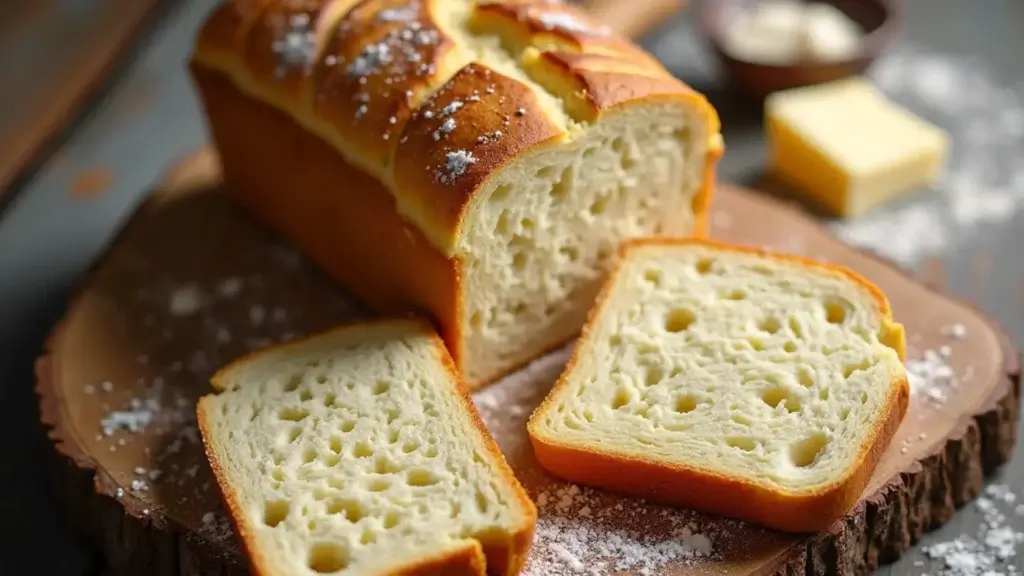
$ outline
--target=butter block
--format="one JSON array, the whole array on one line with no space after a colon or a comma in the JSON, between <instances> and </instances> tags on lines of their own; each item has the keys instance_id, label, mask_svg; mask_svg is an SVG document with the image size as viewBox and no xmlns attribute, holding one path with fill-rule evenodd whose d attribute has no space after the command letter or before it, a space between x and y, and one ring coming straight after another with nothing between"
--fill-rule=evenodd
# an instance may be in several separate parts
<instances>
[{"instance_id":1,"label":"butter block","mask_svg":"<svg viewBox=\"0 0 1024 576\"><path fill-rule=\"evenodd\" d=\"M940 172L948 151L950 139L946 132L890 101L864 78L856 77L830 83L778 92L768 97L764 106L770 169L777 178L801 190L815 203L835 216L856 217L906 193L930 185Z\"/></svg>"}]
</instances>

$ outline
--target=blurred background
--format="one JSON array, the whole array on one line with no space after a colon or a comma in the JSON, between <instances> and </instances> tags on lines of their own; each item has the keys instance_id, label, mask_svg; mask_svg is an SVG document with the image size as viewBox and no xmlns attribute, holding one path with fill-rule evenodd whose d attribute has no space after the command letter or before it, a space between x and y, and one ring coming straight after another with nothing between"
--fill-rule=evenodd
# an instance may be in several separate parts
<instances>
[{"instance_id":1,"label":"blurred background","mask_svg":"<svg viewBox=\"0 0 1024 576\"><path fill-rule=\"evenodd\" d=\"M914 190L857 217L838 217L800 203L846 241L881 254L925 281L970 302L1006 325L1019 343L1024 342L1024 34L1024 3L1019 0L849 0L833 3L846 19L826 17L820 27L794 35L801 21L784 7L756 22L753 2L717 0L678 2L625 0L593 3L593 11L636 36L668 69L711 99L721 115L728 150L720 166L720 180L745 185L796 203L801 197L769 175L762 97L769 91L863 74L888 100L948 132L952 145L933 186ZM82 275L145 194L174 160L203 146L207 136L184 66L195 30L215 0L0 0L0 432L6 456L0 470L0 574L16 573L91 574L99 570L91 555L65 527L47 492L46 440L38 425L31 364ZM976 529L984 514L970 507L927 542L945 541ZM919 551L881 573L937 574ZM1019 491L1024 485L1019 457L1001 479Z\"/></svg>"}]
</instances>

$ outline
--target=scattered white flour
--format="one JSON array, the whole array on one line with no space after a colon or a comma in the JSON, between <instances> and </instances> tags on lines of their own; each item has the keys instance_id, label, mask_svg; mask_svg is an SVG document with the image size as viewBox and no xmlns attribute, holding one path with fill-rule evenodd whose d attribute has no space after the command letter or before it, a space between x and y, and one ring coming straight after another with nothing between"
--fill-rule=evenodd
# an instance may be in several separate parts
<instances>
[{"instance_id":1,"label":"scattered white flour","mask_svg":"<svg viewBox=\"0 0 1024 576\"><path fill-rule=\"evenodd\" d=\"M597 492L572 485L561 484L535 496L539 512L533 547L523 574L527 576L560 576L574 574L598 575L627 570L643 576L653 575L668 565L709 557L713 554L713 542L694 525L683 520L679 514L664 510L651 521L658 523L657 529L649 529L645 516L650 510L642 501L624 500L611 507L601 500ZM621 527L623 519L643 525Z\"/></svg>"},{"instance_id":2,"label":"scattered white flour","mask_svg":"<svg viewBox=\"0 0 1024 576\"><path fill-rule=\"evenodd\" d=\"M994 484L988 486L975 503L976 508L983 514L983 520L976 536L964 534L951 541L938 543L923 547L925 554L936 563L937 571L931 572L932 576L1020 576L1019 572L1014 565L1017 545L1024 541L1024 535L1007 525L1005 512L999 507L1013 504L1018 498L1007 485Z\"/></svg>"},{"instance_id":3,"label":"scattered white flour","mask_svg":"<svg viewBox=\"0 0 1024 576\"><path fill-rule=\"evenodd\" d=\"M935 349L926 349L915 358L907 360L906 365L912 394L916 396L920 395L934 402L943 402L949 394L950 390L962 382L969 380L972 372L969 368L965 374L958 377L950 365L948 361L953 352L952 345L943 345ZM942 327L940 331L943 336L953 341L962 340L966 335L966 329L961 323Z\"/></svg>"},{"instance_id":4,"label":"scattered white flour","mask_svg":"<svg viewBox=\"0 0 1024 576\"><path fill-rule=\"evenodd\" d=\"M176 288L170 293L168 307L172 316L186 316L194 314L202 308L204 301L204 297L198 286L194 284L189 284Z\"/></svg>"},{"instance_id":5,"label":"scattered white flour","mask_svg":"<svg viewBox=\"0 0 1024 576\"><path fill-rule=\"evenodd\" d=\"M911 46L882 58L869 73L872 79L888 95L948 131L952 137L952 146L944 172L933 192L925 192L899 205L855 220L834 223L835 232L846 241L872 250L905 266L913 266L922 258L943 253L950 245L959 244L985 225L1010 221L1024 206L1024 164L1019 163L1024 127L1024 100L1019 93L989 71L983 62L959 55L932 54Z\"/></svg>"}]
</instances>

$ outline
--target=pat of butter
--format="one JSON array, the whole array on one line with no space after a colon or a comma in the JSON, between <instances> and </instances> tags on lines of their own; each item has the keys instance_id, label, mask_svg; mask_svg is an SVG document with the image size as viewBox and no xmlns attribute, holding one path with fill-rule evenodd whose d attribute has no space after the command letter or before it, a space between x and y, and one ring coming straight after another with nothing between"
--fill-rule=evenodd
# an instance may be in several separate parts
<instances>
[{"instance_id":1,"label":"pat of butter","mask_svg":"<svg viewBox=\"0 0 1024 576\"><path fill-rule=\"evenodd\" d=\"M766 100L765 112L770 168L778 178L802 190L817 204L837 216L848 217L860 215L904 193L930 185L942 168L949 145L949 137L944 131L891 102L863 78L850 78L829 83L775 93Z\"/></svg>"}]
</instances>

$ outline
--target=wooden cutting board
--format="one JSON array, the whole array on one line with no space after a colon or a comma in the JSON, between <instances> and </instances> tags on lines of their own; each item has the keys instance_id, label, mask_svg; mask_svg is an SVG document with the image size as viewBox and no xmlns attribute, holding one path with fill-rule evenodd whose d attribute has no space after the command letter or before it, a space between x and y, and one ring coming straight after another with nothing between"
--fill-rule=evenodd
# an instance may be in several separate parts
<instances>
[{"instance_id":1,"label":"wooden cutting board","mask_svg":"<svg viewBox=\"0 0 1024 576\"><path fill-rule=\"evenodd\" d=\"M213 154L203 151L170 170L164 188L145 203L92 273L48 343L48 354L38 362L38 387L43 422L52 428L67 509L81 528L102 550L113 574L247 574L203 455L194 422L194 400L207 391L207 378L216 367L249 350L324 327L361 313L360 307L285 244L246 217L220 194L217 163ZM1018 414L1019 358L1003 330L975 311L919 284L883 262L840 243L799 212L743 189L722 185L714 204L713 235L722 239L801 253L848 265L875 281L890 295L896 316L908 329L915 383L909 415L856 510L825 533L800 537L556 483L537 466L524 435L524 421L556 377L567 354L563 349L475 396L481 412L524 484L541 506L541 520L528 574L558 576L581 566L605 573L700 574L857 574L896 558L925 532L951 519L955 509L979 493L985 477L1008 459L1014 444Z\"/></svg>"}]
</instances>

